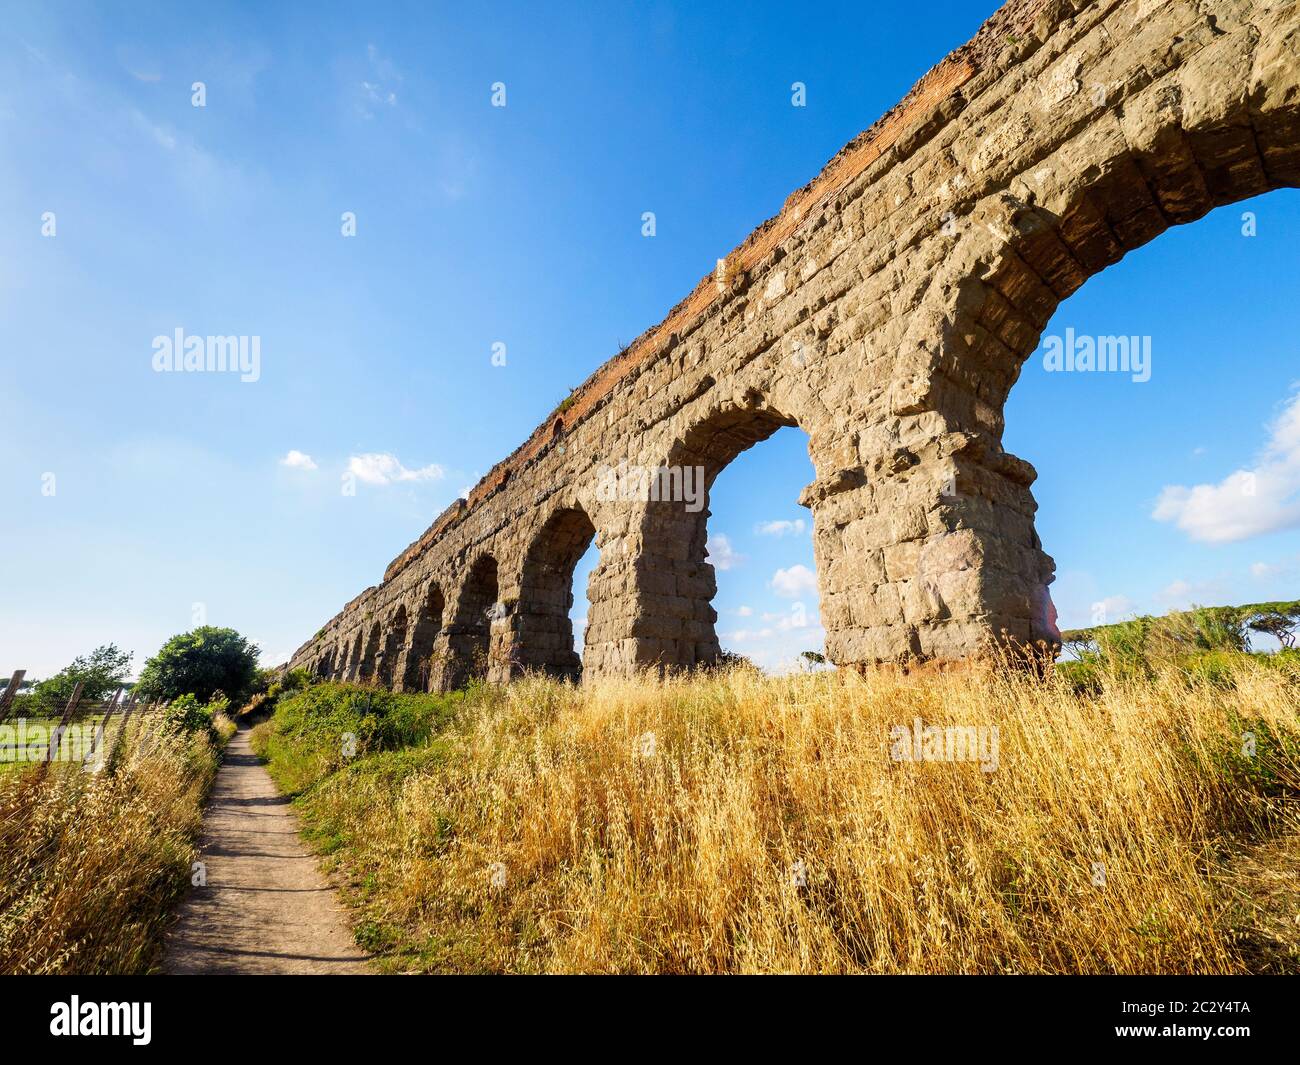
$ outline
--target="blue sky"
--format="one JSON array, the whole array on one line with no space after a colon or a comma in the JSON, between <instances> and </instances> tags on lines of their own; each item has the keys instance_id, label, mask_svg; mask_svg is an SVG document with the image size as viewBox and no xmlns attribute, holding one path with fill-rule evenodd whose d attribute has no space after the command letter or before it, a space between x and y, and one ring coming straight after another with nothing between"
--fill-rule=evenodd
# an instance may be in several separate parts
<instances>
[{"instance_id":1,"label":"blue sky","mask_svg":"<svg viewBox=\"0 0 1300 1065\"><path fill-rule=\"evenodd\" d=\"M849 139L894 103L927 68L973 33L993 5L955 2L891 11L839 3L797 20L788 5L340 5L9 4L0 37L0 482L5 504L0 530L0 669L45 675L108 639L145 656L197 620L240 628L279 661L366 584L461 491L513 448L588 372L655 321ZM1048 330L1151 335L1153 378L1140 385L1118 375L1049 374L1032 358L1010 400L1006 446L1039 468L1040 536L1058 563L1057 601L1065 624L1085 623L1099 601L1114 615L1198 603L1300 595L1299 432L1284 416L1295 411L1298 196L1281 191L1172 232L1092 281L1061 308ZM790 428L744 455L718 479L711 506L722 643L771 667L820 642L807 515L793 500L812 476L801 432ZM259 377L154 372L152 339L180 328L188 334L259 336ZM1261 474L1249 505L1228 477L1240 469ZM790 107L791 82L807 83L807 107ZM1242 211L1256 211L1258 236L1241 236ZM491 107L492 83L505 83L507 107ZM341 236L343 212L355 213L356 237ZM1229 526L1215 516L1246 507L1246 519ZM642 237L644 211L656 213L656 236ZM205 107L192 106L193 83L204 82ZM492 366L493 344L505 344L506 366ZM339 490L349 468L357 477L353 496Z\"/></svg>"}]
</instances>

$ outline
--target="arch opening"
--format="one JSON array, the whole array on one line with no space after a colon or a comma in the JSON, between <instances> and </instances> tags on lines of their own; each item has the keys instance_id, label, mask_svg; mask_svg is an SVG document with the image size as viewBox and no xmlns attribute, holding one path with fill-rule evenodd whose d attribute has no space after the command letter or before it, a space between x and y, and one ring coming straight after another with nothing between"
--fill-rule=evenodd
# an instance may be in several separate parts
<instances>
[{"instance_id":1,"label":"arch opening","mask_svg":"<svg viewBox=\"0 0 1300 1065\"><path fill-rule=\"evenodd\" d=\"M956 287L963 291L952 337L957 388L951 391L949 419L982 440L968 455L957 458L956 494L964 525L977 530L982 558L978 604L990 603L997 627L1020 641L1059 644L1057 607L1048 589L1055 582L1055 561L1043 551L1035 521L1037 503L1029 489L1038 475L1032 466L1004 452L1005 405L1025 366L1046 338L1059 341L1053 355L1066 380L1076 377L1071 371L1126 373L1136 381L1149 380L1155 340L1146 326L1151 307L1142 307L1098 333L1086 328L1066 333L1063 306L1088 281L1171 230L1184 231L1213 211L1296 183L1254 141L1251 117L1243 111L1210 129L1181 129L1173 112L1166 115L1158 134L1140 149L1128 148L1093 167L1097 176L1086 185L1073 185L1055 198L1056 211L1022 202L1014 208L1009 235L988 257L993 267L983 276L962 278ZM1158 290L1168 285L1168 276L1151 281ZM996 497L996 509L981 501Z\"/></svg>"},{"instance_id":2,"label":"arch opening","mask_svg":"<svg viewBox=\"0 0 1300 1065\"><path fill-rule=\"evenodd\" d=\"M358 672L358 680L364 683L375 677L380 655L382 636L382 630L380 622L376 621L372 626L363 651Z\"/></svg>"},{"instance_id":3,"label":"arch opening","mask_svg":"<svg viewBox=\"0 0 1300 1065\"><path fill-rule=\"evenodd\" d=\"M498 564L493 556L485 554L476 559L467 576L459 594L454 622L448 629L449 660L443 687L453 689L462 687L471 680L486 678L489 672L491 648L492 626L503 613L498 590Z\"/></svg>"},{"instance_id":4,"label":"arch opening","mask_svg":"<svg viewBox=\"0 0 1300 1065\"><path fill-rule=\"evenodd\" d=\"M363 633L359 628L352 644L351 651L347 661L344 679L349 680L357 679L361 667L363 644Z\"/></svg>"},{"instance_id":5,"label":"arch opening","mask_svg":"<svg viewBox=\"0 0 1300 1065\"><path fill-rule=\"evenodd\" d=\"M524 562L516 621L520 666L526 669L535 669L556 677L577 681L582 674L582 660L575 648L574 629L571 613L575 602L574 581L576 567L593 543L597 531L584 509L572 507L560 510L549 518L531 544Z\"/></svg>"},{"instance_id":6,"label":"arch opening","mask_svg":"<svg viewBox=\"0 0 1300 1065\"><path fill-rule=\"evenodd\" d=\"M433 659L435 642L442 628L445 603L441 590L436 582L430 582L415 618L410 644L403 669L402 686L404 690L426 692L431 690L435 680L435 675Z\"/></svg>"},{"instance_id":7,"label":"arch opening","mask_svg":"<svg viewBox=\"0 0 1300 1065\"><path fill-rule=\"evenodd\" d=\"M1300 231L1300 194L1276 190L1222 206L1189 224L1174 225L1102 271L1057 305L1024 359L1018 359L1005 409L1006 445L1034 463L1038 474L1033 490L1036 532L1061 565L1050 590L1060 630L1088 628L1199 605L1237 605L1294 598L1298 588L1272 528L1297 480L1272 475L1287 468L1285 441L1276 433L1279 418L1300 403L1293 395L1294 360L1289 300L1300 274L1294 263L1294 235Z\"/></svg>"},{"instance_id":8,"label":"arch opening","mask_svg":"<svg viewBox=\"0 0 1300 1065\"><path fill-rule=\"evenodd\" d=\"M784 426L748 453L739 455L721 472L709 489L707 560L713 567L717 590L712 603L717 619L715 626L723 662L745 660L768 672L783 673L816 666L825 657L825 634L821 625L818 571L815 557L812 514L800 495L815 478L807 434L796 426Z\"/></svg>"},{"instance_id":9,"label":"arch opening","mask_svg":"<svg viewBox=\"0 0 1300 1065\"><path fill-rule=\"evenodd\" d=\"M718 616L713 604L717 591L716 571L720 562L719 543L715 538L712 560L709 541L710 497L715 480L739 455L774 435L778 430L798 425L794 418L759 402L752 406L721 409L694 425L670 451L667 466L680 480L682 492L648 503L643 529L646 556L637 575L642 616L635 631L640 638L642 664L653 663L672 670L714 665L723 658L716 627ZM767 492L762 482L756 481L754 491Z\"/></svg>"},{"instance_id":10,"label":"arch opening","mask_svg":"<svg viewBox=\"0 0 1300 1065\"><path fill-rule=\"evenodd\" d=\"M384 635L382 644L376 663L376 678L383 687L392 688L399 655L406 642L407 616L405 604L399 604L390 627Z\"/></svg>"}]
</instances>

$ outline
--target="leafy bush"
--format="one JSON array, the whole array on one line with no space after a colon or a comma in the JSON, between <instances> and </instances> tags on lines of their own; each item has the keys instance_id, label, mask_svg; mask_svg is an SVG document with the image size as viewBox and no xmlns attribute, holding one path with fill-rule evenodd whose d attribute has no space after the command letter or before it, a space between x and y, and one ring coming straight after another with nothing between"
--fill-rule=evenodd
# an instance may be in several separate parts
<instances>
[{"instance_id":1,"label":"leafy bush","mask_svg":"<svg viewBox=\"0 0 1300 1065\"><path fill-rule=\"evenodd\" d=\"M192 694L201 702L208 702L217 691L239 701L254 689L256 681L259 649L233 629L204 626L168 640L156 655L146 662L138 683L141 693L151 698L174 700L186 694Z\"/></svg>"},{"instance_id":2,"label":"leafy bush","mask_svg":"<svg viewBox=\"0 0 1300 1065\"><path fill-rule=\"evenodd\" d=\"M219 694L206 703L200 703L194 695L187 693L172 701L164 710L164 727L173 734L191 734L205 730L215 736L214 723L218 714L225 715L229 707L229 700Z\"/></svg>"},{"instance_id":3,"label":"leafy bush","mask_svg":"<svg viewBox=\"0 0 1300 1065\"><path fill-rule=\"evenodd\" d=\"M272 773L283 790L295 795L350 760L369 753L421 745L450 722L466 696L462 691L443 695L405 694L335 682L310 685L280 698L272 718L255 729L252 739L255 751L269 759Z\"/></svg>"}]
</instances>

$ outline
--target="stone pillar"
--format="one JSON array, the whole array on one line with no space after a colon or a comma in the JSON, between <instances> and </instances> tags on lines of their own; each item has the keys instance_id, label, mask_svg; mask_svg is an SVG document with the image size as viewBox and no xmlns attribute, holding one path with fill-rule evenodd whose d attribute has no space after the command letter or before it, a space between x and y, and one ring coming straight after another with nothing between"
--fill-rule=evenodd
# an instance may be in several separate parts
<instances>
[{"instance_id":1,"label":"stone pillar","mask_svg":"<svg viewBox=\"0 0 1300 1065\"><path fill-rule=\"evenodd\" d=\"M637 539L629 530L634 517L625 510L615 513L613 507L606 507L614 531L600 541L600 560L592 572L588 587L589 608L584 644L582 677L584 681L602 676L621 676L631 672L636 658L636 638L631 633L638 614L638 598L636 581Z\"/></svg>"},{"instance_id":2,"label":"stone pillar","mask_svg":"<svg viewBox=\"0 0 1300 1065\"><path fill-rule=\"evenodd\" d=\"M822 589L821 614L827 633L827 658L840 665L927 659L946 661L967 657L974 649L1009 640L1021 644L1058 639L1047 589L1053 574L1053 561L1043 553L1033 527L1032 466L1006 454L989 455L970 435L944 434L920 445L893 448L858 467L842 470L808 488L804 498L815 510L815 546Z\"/></svg>"}]
</instances>

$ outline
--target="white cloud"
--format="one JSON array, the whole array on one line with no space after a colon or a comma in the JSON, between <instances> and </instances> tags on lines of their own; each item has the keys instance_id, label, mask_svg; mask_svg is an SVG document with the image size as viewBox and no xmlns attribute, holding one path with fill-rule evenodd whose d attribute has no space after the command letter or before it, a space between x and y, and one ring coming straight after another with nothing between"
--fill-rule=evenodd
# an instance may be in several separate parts
<instances>
[{"instance_id":1,"label":"white cloud","mask_svg":"<svg viewBox=\"0 0 1300 1065\"><path fill-rule=\"evenodd\" d=\"M385 453L368 453L349 457L348 470L360 480L368 484L383 485L407 481L437 480L443 478L445 471L441 466L434 464L416 469L408 469L393 455Z\"/></svg>"},{"instance_id":2,"label":"white cloud","mask_svg":"<svg viewBox=\"0 0 1300 1065\"><path fill-rule=\"evenodd\" d=\"M735 610L735 614L740 617L748 617L752 616L753 612L752 608L746 605L742 605Z\"/></svg>"},{"instance_id":3,"label":"white cloud","mask_svg":"<svg viewBox=\"0 0 1300 1065\"><path fill-rule=\"evenodd\" d=\"M1279 567L1261 562L1255 562L1250 567L1250 572L1252 576L1258 579L1263 579L1273 575L1279 568Z\"/></svg>"},{"instance_id":4,"label":"white cloud","mask_svg":"<svg viewBox=\"0 0 1300 1065\"><path fill-rule=\"evenodd\" d=\"M803 519L794 520L774 520L760 523L755 526L755 533L759 535L782 537L788 535L802 535L807 527Z\"/></svg>"},{"instance_id":5,"label":"white cloud","mask_svg":"<svg viewBox=\"0 0 1300 1065\"><path fill-rule=\"evenodd\" d=\"M1191 581L1176 578L1157 593L1156 598L1166 609L1185 609L1199 605L1219 605L1233 600L1232 588L1219 577L1213 577L1208 579Z\"/></svg>"},{"instance_id":6,"label":"white cloud","mask_svg":"<svg viewBox=\"0 0 1300 1065\"><path fill-rule=\"evenodd\" d=\"M817 593L817 581L815 573L802 564L797 564L791 567L776 570L770 582L773 589L778 595L788 598L795 598L807 592Z\"/></svg>"},{"instance_id":7,"label":"white cloud","mask_svg":"<svg viewBox=\"0 0 1300 1065\"><path fill-rule=\"evenodd\" d=\"M706 546L706 560L718 570L723 571L733 569L743 561L744 556L735 552L727 536L719 533L709 535Z\"/></svg>"},{"instance_id":8,"label":"white cloud","mask_svg":"<svg viewBox=\"0 0 1300 1065\"><path fill-rule=\"evenodd\" d=\"M1126 596L1121 594L1106 597L1092 604L1092 613L1094 620L1093 624L1103 624L1112 623L1121 620L1134 613L1134 603Z\"/></svg>"},{"instance_id":9,"label":"white cloud","mask_svg":"<svg viewBox=\"0 0 1300 1065\"><path fill-rule=\"evenodd\" d=\"M780 616L776 626L777 630L783 632L805 629L821 624L816 614L810 617L804 603L800 601L796 601L791 604L791 608L788 614Z\"/></svg>"},{"instance_id":10,"label":"white cloud","mask_svg":"<svg viewBox=\"0 0 1300 1065\"><path fill-rule=\"evenodd\" d=\"M292 448L280 461L280 464L290 468L306 470L314 470L318 468L316 463L308 454Z\"/></svg>"},{"instance_id":11,"label":"white cloud","mask_svg":"<svg viewBox=\"0 0 1300 1065\"><path fill-rule=\"evenodd\" d=\"M1270 438L1252 468L1237 470L1216 485L1165 486L1151 515L1157 521L1172 521L1193 540L1210 543L1228 543L1300 526L1300 398L1298 394L1269 428Z\"/></svg>"}]
</instances>

